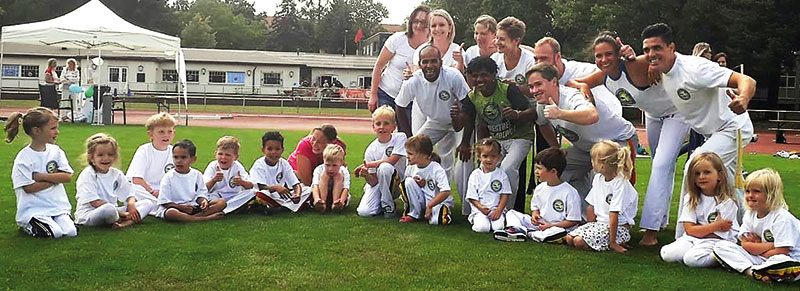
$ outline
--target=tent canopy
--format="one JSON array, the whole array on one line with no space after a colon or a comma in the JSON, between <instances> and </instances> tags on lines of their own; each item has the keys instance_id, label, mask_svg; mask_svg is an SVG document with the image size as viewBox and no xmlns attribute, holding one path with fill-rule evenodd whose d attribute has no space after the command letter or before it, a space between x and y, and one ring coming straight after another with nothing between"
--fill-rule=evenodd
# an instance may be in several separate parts
<instances>
[{"instance_id":1,"label":"tent canopy","mask_svg":"<svg viewBox=\"0 0 800 291\"><path fill-rule=\"evenodd\" d=\"M39 22L2 27L2 42L8 42L41 45L55 45L63 47L89 49L153 51L180 51L180 38L171 36L141 28L124 20L104 5L98 0L91 1L65 15L52 19Z\"/></svg>"}]
</instances>

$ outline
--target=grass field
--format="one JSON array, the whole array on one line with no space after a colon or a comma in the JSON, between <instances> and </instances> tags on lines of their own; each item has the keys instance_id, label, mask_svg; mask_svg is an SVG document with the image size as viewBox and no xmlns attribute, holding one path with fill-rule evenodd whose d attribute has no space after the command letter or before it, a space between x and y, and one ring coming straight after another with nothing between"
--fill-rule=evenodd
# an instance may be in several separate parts
<instances>
[{"instance_id":1,"label":"grass field","mask_svg":"<svg viewBox=\"0 0 800 291\"><path fill-rule=\"evenodd\" d=\"M232 215L221 220L194 224L166 223L150 216L142 224L118 231L102 228L81 228L77 237L61 239L32 239L18 230L15 223L15 198L9 176L15 154L28 142L24 135L13 143L0 145L0 185L0 246L0 289L193 289L331 289L354 290L419 289L606 289L610 290L659 289L763 289L788 286L771 286L719 269L694 269L678 264L662 263L657 248L643 248L635 246L642 234L634 230L631 250L627 255L578 251L565 246L528 243L502 243L494 241L489 234L474 234L465 219L457 214L454 224L446 227L432 226L423 223L401 224L392 219L358 217L355 212L364 181L353 179L354 200L343 215L322 215L312 212L266 216L254 214ZM66 152L76 173L83 169L78 160L85 137L95 132L108 132L119 140L122 147L122 167L124 171L137 146L147 141L143 127L63 125L57 142ZM242 141L241 161L248 168L259 155L261 131L228 129L178 127L176 139L191 138L198 146L198 161L193 167L203 170L211 158L216 139L222 135L237 135ZM771 166L783 174L788 202L796 216L800 213L797 181L800 177L799 162L762 155L747 155L745 161L748 170ZM349 150L348 164L358 164L372 136L343 134ZM650 162L646 159L638 159L638 188L643 203ZM305 132L285 132L287 156ZM672 242L672 226L660 235L661 242ZM74 181L66 186L74 207ZM670 211L674 220L677 209L677 196ZM678 167L683 168L683 156Z\"/></svg>"}]
</instances>

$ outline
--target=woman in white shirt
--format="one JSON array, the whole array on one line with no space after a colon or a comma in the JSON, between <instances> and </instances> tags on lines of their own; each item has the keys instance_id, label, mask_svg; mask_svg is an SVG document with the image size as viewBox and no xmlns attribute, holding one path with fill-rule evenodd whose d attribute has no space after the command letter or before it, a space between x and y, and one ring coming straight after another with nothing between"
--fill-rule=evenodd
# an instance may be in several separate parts
<instances>
[{"instance_id":1,"label":"woman in white shirt","mask_svg":"<svg viewBox=\"0 0 800 291\"><path fill-rule=\"evenodd\" d=\"M71 97L72 99L72 105L75 116L74 117L75 121L81 121L86 118L83 114L84 100L81 93L74 93L69 90L69 87L74 84L80 85L80 72L77 68L75 59L71 58L66 61L67 66L63 67L60 75L62 91L62 100Z\"/></svg>"}]
</instances>

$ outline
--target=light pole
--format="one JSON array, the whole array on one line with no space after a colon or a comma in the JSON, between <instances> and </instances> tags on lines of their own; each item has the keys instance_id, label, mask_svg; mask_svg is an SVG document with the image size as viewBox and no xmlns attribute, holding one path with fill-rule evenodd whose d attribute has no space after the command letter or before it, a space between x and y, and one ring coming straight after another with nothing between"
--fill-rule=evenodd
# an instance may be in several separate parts
<instances>
[{"instance_id":1,"label":"light pole","mask_svg":"<svg viewBox=\"0 0 800 291\"><path fill-rule=\"evenodd\" d=\"M347 44L347 35L349 31L348 29L345 29L344 38L344 45L343 56L346 56Z\"/></svg>"}]
</instances>

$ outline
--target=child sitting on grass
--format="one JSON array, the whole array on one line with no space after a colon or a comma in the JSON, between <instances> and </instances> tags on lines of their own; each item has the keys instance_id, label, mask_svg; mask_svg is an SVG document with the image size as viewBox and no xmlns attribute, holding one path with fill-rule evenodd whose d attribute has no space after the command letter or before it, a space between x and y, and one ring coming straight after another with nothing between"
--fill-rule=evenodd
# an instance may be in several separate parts
<instances>
[{"instance_id":1,"label":"child sitting on grass","mask_svg":"<svg viewBox=\"0 0 800 291\"><path fill-rule=\"evenodd\" d=\"M209 201L207 197L208 192L201 173L190 166L196 162L196 147L189 139L176 143L173 149L173 159L175 167L164 175L160 185L159 202L161 206L157 212L157 216L168 221L187 222L192 222L223 218L223 210L226 206L225 200L221 198Z\"/></svg>"},{"instance_id":2,"label":"child sitting on grass","mask_svg":"<svg viewBox=\"0 0 800 291\"><path fill-rule=\"evenodd\" d=\"M404 173L406 166L406 160L405 143L407 139L405 134L398 132L393 132L396 128L394 111L391 107L384 105L375 110L372 115L372 125L377 137L366 149L364 155L364 163L355 168L354 175L365 179L364 193L357 209L358 216L374 216L382 213L385 217L396 217L395 193L399 193L399 176Z\"/></svg>"},{"instance_id":3,"label":"child sitting on grass","mask_svg":"<svg viewBox=\"0 0 800 291\"><path fill-rule=\"evenodd\" d=\"M115 167L119 162L119 147L117 141L112 137L104 133L97 133L86 139L86 152L84 156L88 165L78 176L76 184L76 196L77 204L75 214L76 224L91 226L111 226L116 229L128 226L142 221L157 205L151 200L137 201L130 183L121 171ZM126 206L118 206L118 202L123 202Z\"/></svg>"},{"instance_id":4,"label":"child sitting on grass","mask_svg":"<svg viewBox=\"0 0 800 291\"><path fill-rule=\"evenodd\" d=\"M281 157L284 151L284 137L277 131L267 132L262 136L262 146L261 150L264 156L257 159L253 164L250 171L253 182L256 183L259 191L256 194L256 199L253 203L267 207L265 213L268 214L285 210L296 212L302 209L306 205L311 193L309 187L304 187L297 177L287 160Z\"/></svg>"},{"instance_id":5,"label":"child sitting on grass","mask_svg":"<svg viewBox=\"0 0 800 291\"><path fill-rule=\"evenodd\" d=\"M480 167L472 172L468 180L468 188L465 196L468 202L472 204L471 212L468 217L468 221L472 224L472 231L486 233L495 230L502 230L505 225L504 213L506 204L511 194L511 189L509 180L504 170L498 167L501 160L501 146L498 141L491 137L482 139L475 147L477 159L480 161Z\"/></svg>"},{"instance_id":6,"label":"child sitting on grass","mask_svg":"<svg viewBox=\"0 0 800 291\"><path fill-rule=\"evenodd\" d=\"M534 173L541 183L536 186L530 203L531 215L524 214L515 210L511 210L506 213L507 229L494 232L494 238L503 241L523 241L527 239L538 242L560 243L568 232L577 226L582 220L580 196L575 188L559 178L566 166L566 152L558 148L548 148L537 154L534 161L535 167Z\"/></svg>"},{"instance_id":7,"label":"child sitting on grass","mask_svg":"<svg viewBox=\"0 0 800 291\"><path fill-rule=\"evenodd\" d=\"M350 176L344 160L344 150L338 145L329 143L323 152L323 157L324 163L316 168L313 173L312 183L313 203L315 209L320 212L334 211L339 212L349 205L350 197L349 193L350 183Z\"/></svg>"},{"instance_id":8,"label":"child sitting on grass","mask_svg":"<svg viewBox=\"0 0 800 291\"><path fill-rule=\"evenodd\" d=\"M238 161L240 144L237 138L232 136L224 136L218 140L215 155L216 159L210 162L207 166L204 172L203 177L211 199L221 198L225 200L227 206L223 211L226 215L243 207L255 196L255 191L252 189L254 185L245 167Z\"/></svg>"},{"instance_id":9,"label":"child sitting on grass","mask_svg":"<svg viewBox=\"0 0 800 291\"><path fill-rule=\"evenodd\" d=\"M404 182L401 186L401 196L405 204L405 210L399 222L411 222L425 218L430 224L437 224L448 225L452 222L451 211L453 204L448 177L444 169L439 163L440 159L438 155L433 152L433 146L429 136L422 134L418 134L408 139L405 145L409 165L406 170Z\"/></svg>"},{"instance_id":10,"label":"child sitting on grass","mask_svg":"<svg viewBox=\"0 0 800 291\"><path fill-rule=\"evenodd\" d=\"M159 190L160 184L163 177L168 171L174 168L172 146L171 144L175 135L175 127L176 121L172 116L166 113L161 113L150 116L147 120L145 125L150 142L139 146L133 156L127 171L126 175L133 185L134 190L138 201L151 200L158 203Z\"/></svg>"}]
</instances>

